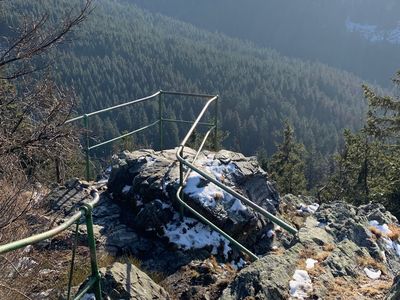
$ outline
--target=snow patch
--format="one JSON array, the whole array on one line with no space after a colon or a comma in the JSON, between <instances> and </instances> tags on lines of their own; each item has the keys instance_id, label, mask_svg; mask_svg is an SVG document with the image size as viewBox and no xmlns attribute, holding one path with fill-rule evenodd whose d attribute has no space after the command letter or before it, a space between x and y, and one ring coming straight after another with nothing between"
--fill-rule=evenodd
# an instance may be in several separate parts
<instances>
[{"instance_id":1,"label":"snow patch","mask_svg":"<svg viewBox=\"0 0 400 300\"><path fill-rule=\"evenodd\" d=\"M187 194L191 197L199 200L204 207L215 208L219 200L229 212L236 213L247 210L247 208L242 202L212 183L202 180L202 177L194 171L192 171L188 178L183 192ZM230 177L234 174L240 173L235 163L223 164L218 160L204 159L197 161L197 164L201 165L207 172L213 175L216 180L223 182L226 177Z\"/></svg>"},{"instance_id":2,"label":"snow patch","mask_svg":"<svg viewBox=\"0 0 400 300\"><path fill-rule=\"evenodd\" d=\"M290 295L294 298L303 300L307 298L312 291L313 290L312 283L307 271L303 270L296 270L293 276L293 281L292 279L289 283L290 291Z\"/></svg>"},{"instance_id":3,"label":"snow patch","mask_svg":"<svg viewBox=\"0 0 400 300\"><path fill-rule=\"evenodd\" d=\"M364 267L364 271L369 278L372 279L379 279L381 275L381 271L380 270L376 271L372 269L366 267L365 269Z\"/></svg>"},{"instance_id":4,"label":"snow patch","mask_svg":"<svg viewBox=\"0 0 400 300\"><path fill-rule=\"evenodd\" d=\"M247 209L247 207L243 205L239 199L234 198L234 201L232 205L229 209L231 211L235 212L242 211L246 211Z\"/></svg>"},{"instance_id":5,"label":"snow patch","mask_svg":"<svg viewBox=\"0 0 400 300\"><path fill-rule=\"evenodd\" d=\"M206 225L192 218L184 217L182 223L179 219L179 214L174 214L174 220L164 226L164 233L171 243L175 244L180 248L184 250L193 249L200 249L209 246L213 246L212 253L217 255L217 248L224 244L224 255L226 259L231 248L229 245L229 241L219 234L219 233L212 230Z\"/></svg>"},{"instance_id":6,"label":"snow patch","mask_svg":"<svg viewBox=\"0 0 400 300\"><path fill-rule=\"evenodd\" d=\"M28 253L32 252L33 248L33 246L31 245L29 245L25 247L23 251L24 253Z\"/></svg>"},{"instance_id":7,"label":"snow patch","mask_svg":"<svg viewBox=\"0 0 400 300\"><path fill-rule=\"evenodd\" d=\"M241 269L247 264L246 261L244 261L241 257L238 262L236 262L233 260L231 261L231 265L236 271Z\"/></svg>"},{"instance_id":8,"label":"snow patch","mask_svg":"<svg viewBox=\"0 0 400 300\"><path fill-rule=\"evenodd\" d=\"M132 188L132 186L130 185L125 185L122 190L123 195L124 194L128 194Z\"/></svg>"},{"instance_id":9,"label":"snow patch","mask_svg":"<svg viewBox=\"0 0 400 300\"><path fill-rule=\"evenodd\" d=\"M95 294L91 293L86 293L86 295L85 293L81 299L82 300L96 300Z\"/></svg>"},{"instance_id":10,"label":"snow patch","mask_svg":"<svg viewBox=\"0 0 400 300\"><path fill-rule=\"evenodd\" d=\"M220 194L222 190L215 186L211 184L207 184L204 186L200 186L201 180L200 175L196 174L193 171L187 180L185 188L184 187L184 192L190 196L197 199L201 201L201 202L205 207L209 207L213 208L216 206L215 195Z\"/></svg>"},{"instance_id":11,"label":"snow patch","mask_svg":"<svg viewBox=\"0 0 400 300\"><path fill-rule=\"evenodd\" d=\"M275 236L275 232L273 230L269 230L267 233L267 237L269 238L273 238L271 237Z\"/></svg>"},{"instance_id":12,"label":"snow patch","mask_svg":"<svg viewBox=\"0 0 400 300\"><path fill-rule=\"evenodd\" d=\"M318 261L311 258L307 258L306 261L306 269L310 269L314 268L315 265Z\"/></svg>"},{"instance_id":13,"label":"snow patch","mask_svg":"<svg viewBox=\"0 0 400 300\"><path fill-rule=\"evenodd\" d=\"M302 203L300 204L300 208L296 211L301 214L308 213L313 214L318 210L319 206L319 204L315 203L308 205L306 205Z\"/></svg>"},{"instance_id":14,"label":"snow patch","mask_svg":"<svg viewBox=\"0 0 400 300\"><path fill-rule=\"evenodd\" d=\"M399 256L400 258L400 244L391 240L391 239L386 238L382 238L386 245L386 248L390 250L394 250L398 257Z\"/></svg>"},{"instance_id":15,"label":"snow patch","mask_svg":"<svg viewBox=\"0 0 400 300\"><path fill-rule=\"evenodd\" d=\"M389 228L387 224L380 225L378 221L376 220L371 220L370 222L369 220L369 225L380 231L382 234L387 235L392 233L392 232Z\"/></svg>"}]
</instances>

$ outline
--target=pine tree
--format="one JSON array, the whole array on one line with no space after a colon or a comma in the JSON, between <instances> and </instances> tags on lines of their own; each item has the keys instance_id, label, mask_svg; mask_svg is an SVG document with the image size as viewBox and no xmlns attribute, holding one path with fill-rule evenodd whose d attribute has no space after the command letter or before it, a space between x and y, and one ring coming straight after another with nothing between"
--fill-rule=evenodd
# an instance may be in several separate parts
<instances>
[{"instance_id":1,"label":"pine tree","mask_svg":"<svg viewBox=\"0 0 400 300\"><path fill-rule=\"evenodd\" d=\"M283 134L283 141L278 147L277 152L272 157L270 164L269 170L271 170L271 177L276 181L279 192L284 194L288 193L295 194L299 194L304 192L306 187L306 181L304 173L305 164L304 160L305 150L304 145L296 142L293 129L287 121L285 121L282 136Z\"/></svg>"},{"instance_id":2,"label":"pine tree","mask_svg":"<svg viewBox=\"0 0 400 300\"><path fill-rule=\"evenodd\" d=\"M363 86L365 97L368 101L369 107L365 127L357 133L351 133L348 129L344 133L345 144L342 152L336 157L337 167L335 174L331 179L324 194L327 200L344 200L358 205L372 201L382 203L396 216L400 216L400 180L398 175L400 171L400 99L390 96L381 96L367 86ZM400 71L394 81L398 85L400 85Z\"/></svg>"}]
</instances>

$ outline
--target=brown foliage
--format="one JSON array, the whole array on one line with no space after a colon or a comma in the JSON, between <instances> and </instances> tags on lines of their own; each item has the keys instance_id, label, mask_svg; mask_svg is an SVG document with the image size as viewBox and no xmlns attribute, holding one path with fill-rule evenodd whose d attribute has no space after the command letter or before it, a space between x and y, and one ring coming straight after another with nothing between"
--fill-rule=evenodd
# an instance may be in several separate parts
<instances>
[{"instance_id":1,"label":"brown foliage","mask_svg":"<svg viewBox=\"0 0 400 300\"><path fill-rule=\"evenodd\" d=\"M9 225L28 210L34 197L35 185L42 180L43 171L52 164L59 165L76 151L78 140L76 131L72 126L65 123L70 116L75 104L75 98L72 92L57 87L48 74L37 74L32 77L32 72L46 68L46 63L37 64L35 58L41 57L64 40L67 33L83 21L91 10L91 0L87 0L75 15L72 11L61 19L58 25L51 25L47 13L35 20L23 20L20 27L12 30L11 37L1 36L2 40L7 41L0 46L0 184L1 188L0 199L0 229Z\"/></svg>"}]
</instances>

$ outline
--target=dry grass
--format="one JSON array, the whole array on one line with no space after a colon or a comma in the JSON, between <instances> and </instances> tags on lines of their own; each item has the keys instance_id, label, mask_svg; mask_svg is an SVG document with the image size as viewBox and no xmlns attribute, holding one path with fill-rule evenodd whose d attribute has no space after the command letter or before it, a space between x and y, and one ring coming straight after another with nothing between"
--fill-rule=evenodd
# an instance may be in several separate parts
<instances>
[{"instance_id":1,"label":"dry grass","mask_svg":"<svg viewBox=\"0 0 400 300\"><path fill-rule=\"evenodd\" d=\"M314 248L305 248L299 253L299 257L304 259L311 258L315 257L315 256L318 252L319 251Z\"/></svg>"},{"instance_id":2,"label":"dry grass","mask_svg":"<svg viewBox=\"0 0 400 300\"><path fill-rule=\"evenodd\" d=\"M285 220L289 221L293 224L294 224L296 228L300 228L304 226L305 220L306 219L304 216L300 216L298 215L295 207L291 206L284 202L281 202L280 209L279 207L280 216Z\"/></svg>"},{"instance_id":3,"label":"dry grass","mask_svg":"<svg viewBox=\"0 0 400 300\"><path fill-rule=\"evenodd\" d=\"M319 262L323 262L324 261L330 256L331 252L325 251L323 251L319 253L315 256L315 259L319 261Z\"/></svg>"},{"instance_id":4,"label":"dry grass","mask_svg":"<svg viewBox=\"0 0 400 300\"><path fill-rule=\"evenodd\" d=\"M388 234L387 237L394 241L397 241L400 237L400 228L394 224L389 224L388 226L391 232L391 233Z\"/></svg>"},{"instance_id":5,"label":"dry grass","mask_svg":"<svg viewBox=\"0 0 400 300\"><path fill-rule=\"evenodd\" d=\"M328 291L327 292L327 296L323 299L330 300L358 300L360 297L356 287L351 283L347 281L343 278L341 277L337 277L333 282L329 282L326 287L327 287Z\"/></svg>"},{"instance_id":6,"label":"dry grass","mask_svg":"<svg viewBox=\"0 0 400 300\"><path fill-rule=\"evenodd\" d=\"M285 254L285 252L284 248L279 247L271 249L271 252L275 255L280 256Z\"/></svg>"},{"instance_id":7,"label":"dry grass","mask_svg":"<svg viewBox=\"0 0 400 300\"><path fill-rule=\"evenodd\" d=\"M374 235L377 239L381 238L383 234L380 230L372 226L369 226L368 228Z\"/></svg>"},{"instance_id":8,"label":"dry grass","mask_svg":"<svg viewBox=\"0 0 400 300\"><path fill-rule=\"evenodd\" d=\"M331 252L335 249L335 245L333 244L326 244L323 246L323 250L326 251Z\"/></svg>"},{"instance_id":9,"label":"dry grass","mask_svg":"<svg viewBox=\"0 0 400 300\"><path fill-rule=\"evenodd\" d=\"M223 195L221 192L216 192L214 196L214 198L217 202L218 201L222 200L224 196Z\"/></svg>"},{"instance_id":10,"label":"dry grass","mask_svg":"<svg viewBox=\"0 0 400 300\"><path fill-rule=\"evenodd\" d=\"M371 257L367 256L361 256L357 258L357 264L362 267L371 267L375 269L380 270L384 275L387 274L387 269L385 265L379 262L378 262Z\"/></svg>"},{"instance_id":11,"label":"dry grass","mask_svg":"<svg viewBox=\"0 0 400 300\"><path fill-rule=\"evenodd\" d=\"M373 299L376 299L378 295L379 296L385 295L391 287L393 282L389 280L385 281L382 280L378 281L374 281L373 283L369 283L364 285L360 287L360 293L368 297L373 297Z\"/></svg>"},{"instance_id":12,"label":"dry grass","mask_svg":"<svg viewBox=\"0 0 400 300\"><path fill-rule=\"evenodd\" d=\"M314 268L310 269L307 269L308 273L311 277L315 278L321 275L327 271L322 267L323 266L319 263L318 263L316 264L315 264Z\"/></svg>"}]
</instances>

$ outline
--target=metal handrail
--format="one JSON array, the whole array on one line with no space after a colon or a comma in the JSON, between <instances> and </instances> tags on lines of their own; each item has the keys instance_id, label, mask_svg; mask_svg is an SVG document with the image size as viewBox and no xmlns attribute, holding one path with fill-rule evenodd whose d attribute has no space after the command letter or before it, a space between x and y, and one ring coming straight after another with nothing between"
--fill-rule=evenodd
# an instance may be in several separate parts
<instances>
[{"instance_id":1,"label":"metal handrail","mask_svg":"<svg viewBox=\"0 0 400 300\"><path fill-rule=\"evenodd\" d=\"M88 291L91 287L93 289L97 300L101 300L101 294L100 275L98 269L96 253L96 247L93 229L93 225L92 210L99 200L99 194L96 190L92 190L91 193L93 200L87 203L83 204L77 212L60 225L50 230L16 241L4 245L0 245L0 254L4 254L39 242L53 237L65 230L75 223L79 224L81 217L84 217L86 221L88 244L90 250L91 270L91 275L83 290ZM73 274L71 271L68 289L68 300L70 299L71 281ZM75 296L74 300L81 299L85 292L81 292ZM74 262L72 259L71 263L72 267ZM74 247L73 252L76 251Z\"/></svg>"},{"instance_id":2,"label":"metal handrail","mask_svg":"<svg viewBox=\"0 0 400 300\"><path fill-rule=\"evenodd\" d=\"M256 255L195 210L186 203L183 198L184 196L183 189L190 172L194 171L202 176L228 193L251 207L276 224L293 234L297 234L297 230L240 194L215 179L210 175L196 167L194 164L203 149L206 142L212 131L214 131L214 148L217 149L218 135L218 95L197 94L189 93L165 91L160 90L153 95L86 114L71 119L65 122L69 123L84 119L86 131L86 143L85 147L86 155L86 171L87 179L89 179L89 171L90 150L100 147L159 124L160 142L160 150L163 150L163 122L187 123L192 125L177 150L176 156L180 164L180 182L177 194L177 199L181 206L181 213L183 216L183 209L186 209L223 236L235 245L239 250L248 255L254 260L259 259ZM89 117L94 115L153 99L158 96L159 104L159 119L153 123L119 136L94 145L89 145ZM97 300L101 300L101 293L100 276L97 263L95 239L94 238L92 210L99 200L99 195L96 190L92 190L91 194L93 198L91 202L83 204L77 213L70 217L62 224L48 231L20 240L3 245L0 245L0 254L4 254L44 240L53 237L68 228L74 224L78 225L81 217L85 217L90 251L91 267L92 273L85 285L74 298L76 300L82 298L86 292L93 288ZM203 108L194 122L182 120L167 119L162 117L162 95L164 94L205 98L209 98ZM198 125L211 127L206 133L192 162L189 162L184 159L184 147ZM213 123L205 122L200 122L209 107L213 103L215 103L215 118ZM72 280L76 244L75 242L73 250L69 280L67 298L70 299L71 284ZM184 166L188 166L188 171L184 175Z\"/></svg>"},{"instance_id":3,"label":"metal handrail","mask_svg":"<svg viewBox=\"0 0 400 300\"><path fill-rule=\"evenodd\" d=\"M169 122L188 124L192 124L194 122L183 120L171 119L167 118L163 118L163 113L162 108L163 100L162 95L168 95L185 96L203 98L211 98L215 96L211 95L181 92L160 90L152 95L120 104L107 108L88 113L68 120L65 123L67 124L81 120L84 120L85 134L85 142L84 149L85 153L86 179L90 180L90 154L91 150L98 148L122 139L150 128L159 124L159 145L160 150L163 150L163 122ZM92 116L111 111L120 108L155 99L158 97L159 104L158 107L159 112L159 116L158 120L140 128L96 144L94 145L90 145L89 128L89 118ZM218 111L216 105L216 114L214 123L203 122L198 124L199 125L217 128L217 115Z\"/></svg>"},{"instance_id":4,"label":"metal handrail","mask_svg":"<svg viewBox=\"0 0 400 300\"><path fill-rule=\"evenodd\" d=\"M191 207L184 201L184 194L183 190L190 172L194 171L226 192L249 206L272 222L280 226L291 234L296 235L298 233L297 229L282 220L234 190L220 182L204 171L196 167L194 163L201 152L210 131L215 129L215 137L217 137L217 126L213 127L205 136L192 162L191 163L184 159L184 149L187 142L204 115L208 107L213 101L218 100L218 96L215 96L206 103L181 143L176 152L176 156L180 164L180 180L179 187L176 194L177 199L181 206L181 215L183 215L184 208L188 210L197 217L222 235L238 248L242 252L250 256L253 260L257 260L258 256L252 252L232 237L226 233ZM184 166L188 167L188 171L184 176Z\"/></svg>"}]
</instances>

